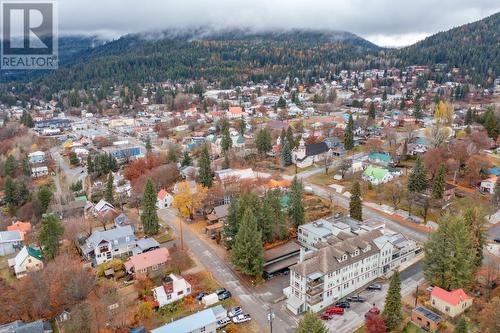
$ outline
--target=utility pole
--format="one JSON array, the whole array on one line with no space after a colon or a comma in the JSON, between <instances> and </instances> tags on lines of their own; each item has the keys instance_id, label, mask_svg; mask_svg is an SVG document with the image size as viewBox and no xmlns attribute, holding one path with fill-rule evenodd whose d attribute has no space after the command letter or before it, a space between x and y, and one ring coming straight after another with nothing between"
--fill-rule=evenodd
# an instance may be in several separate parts
<instances>
[{"instance_id":1,"label":"utility pole","mask_svg":"<svg viewBox=\"0 0 500 333\"><path fill-rule=\"evenodd\" d=\"M419 287L417 284L416 290L415 303L415 307L417 307L418 301L418 295Z\"/></svg>"},{"instance_id":2,"label":"utility pole","mask_svg":"<svg viewBox=\"0 0 500 333\"><path fill-rule=\"evenodd\" d=\"M180 233L181 246L181 250L184 250L183 233L183 219L179 217L177 217L179 221Z\"/></svg>"}]
</instances>

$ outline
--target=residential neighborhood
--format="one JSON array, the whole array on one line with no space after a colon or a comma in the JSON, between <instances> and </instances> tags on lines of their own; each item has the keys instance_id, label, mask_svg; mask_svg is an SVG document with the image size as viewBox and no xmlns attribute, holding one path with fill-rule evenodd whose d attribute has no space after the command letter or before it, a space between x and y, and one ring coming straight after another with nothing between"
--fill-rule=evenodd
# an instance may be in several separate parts
<instances>
[{"instance_id":1,"label":"residential neighborhood","mask_svg":"<svg viewBox=\"0 0 500 333\"><path fill-rule=\"evenodd\" d=\"M87 47L76 68L62 51L59 63L68 82L41 73L28 82L1 80L0 88L0 333L97 332L164 333L221 332L279 333L500 332L500 83L498 59L479 67L443 54L440 61L423 61L414 49L382 48L358 36L329 37L306 30L280 34L229 32L214 37L204 28L186 43L187 33L151 35L145 45L137 36L138 54L115 63L129 49L128 35ZM445 34L475 37L499 28L499 14L492 14L482 24L437 33L410 47L419 47ZM103 70L109 79L87 83L87 78ZM107 46L114 50L110 58L94 60ZM60 39L61 47L74 47L71 40ZM356 37L354 47L337 44ZM88 70L87 61L96 67Z\"/></svg>"}]
</instances>

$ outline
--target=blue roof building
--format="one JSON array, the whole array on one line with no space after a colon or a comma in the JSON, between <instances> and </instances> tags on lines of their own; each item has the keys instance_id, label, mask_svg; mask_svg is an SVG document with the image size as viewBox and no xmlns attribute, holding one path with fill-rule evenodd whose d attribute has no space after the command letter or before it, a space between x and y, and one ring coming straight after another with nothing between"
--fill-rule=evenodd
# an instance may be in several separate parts
<instances>
[{"instance_id":1,"label":"blue roof building","mask_svg":"<svg viewBox=\"0 0 500 333\"><path fill-rule=\"evenodd\" d=\"M226 317L228 312L220 305L204 310L162 326L151 330L151 333L196 333L200 332L209 333L216 333L217 327L217 321Z\"/></svg>"}]
</instances>

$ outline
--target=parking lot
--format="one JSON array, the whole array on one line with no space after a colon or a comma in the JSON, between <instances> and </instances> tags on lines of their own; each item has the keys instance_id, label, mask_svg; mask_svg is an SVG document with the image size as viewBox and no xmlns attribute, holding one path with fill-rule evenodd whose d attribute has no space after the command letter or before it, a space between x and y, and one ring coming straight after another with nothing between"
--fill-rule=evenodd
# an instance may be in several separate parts
<instances>
[{"instance_id":1,"label":"parking lot","mask_svg":"<svg viewBox=\"0 0 500 333\"><path fill-rule=\"evenodd\" d=\"M325 322L330 332L343 333L352 333L364 324L364 316L374 305L383 310L386 295L388 290L389 280L382 283L382 291L369 291L367 290L363 291L358 295L365 297L368 301L361 303L350 302L350 308L346 310L343 315L336 315L330 320ZM409 294L416 289L417 284L423 281L422 273L413 275L402 281L401 286L401 293L403 297Z\"/></svg>"}]
</instances>

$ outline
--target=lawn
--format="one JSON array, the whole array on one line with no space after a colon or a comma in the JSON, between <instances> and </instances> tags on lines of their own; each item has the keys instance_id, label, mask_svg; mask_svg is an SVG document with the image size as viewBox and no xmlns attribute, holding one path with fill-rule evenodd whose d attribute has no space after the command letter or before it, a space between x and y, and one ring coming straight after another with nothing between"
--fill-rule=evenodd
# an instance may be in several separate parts
<instances>
[{"instance_id":1,"label":"lawn","mask_svg":"<svg viewBox=\"0 0 500 333\"><path fill-rule=\"evenodd\" d=\"M297 174L298 173L310 170L315 168L314 164L310 166L305 168L298 168L296 169L295 165L291 165L289 166L284 168L284 169L283 173L287 175L295 175L296 173L295 171L297 170Z\"/></svg>"},{"instance_id":2,"label":"lawn","mask_svg":"<svg viewBox=\"0 0 500 333\"><path fill-rule=\"evenodd\" d=\"M402 333L426 333L426 331L416 326L412 323L410 322L402 331Z\"/></svg>"},{"instance_id":3,"label":"lawn","mask_svg":"<svg viewBox=\"0 0 500 333\"><path fill-rule=\"evenodd\" d=\"M163 231L163 227L162 229L158 235L154 236L154 239L160 243L161 244L165 243L173 239L173 231L171 228L167 228L164 233Z\"/></svg>"}]
</instances>

